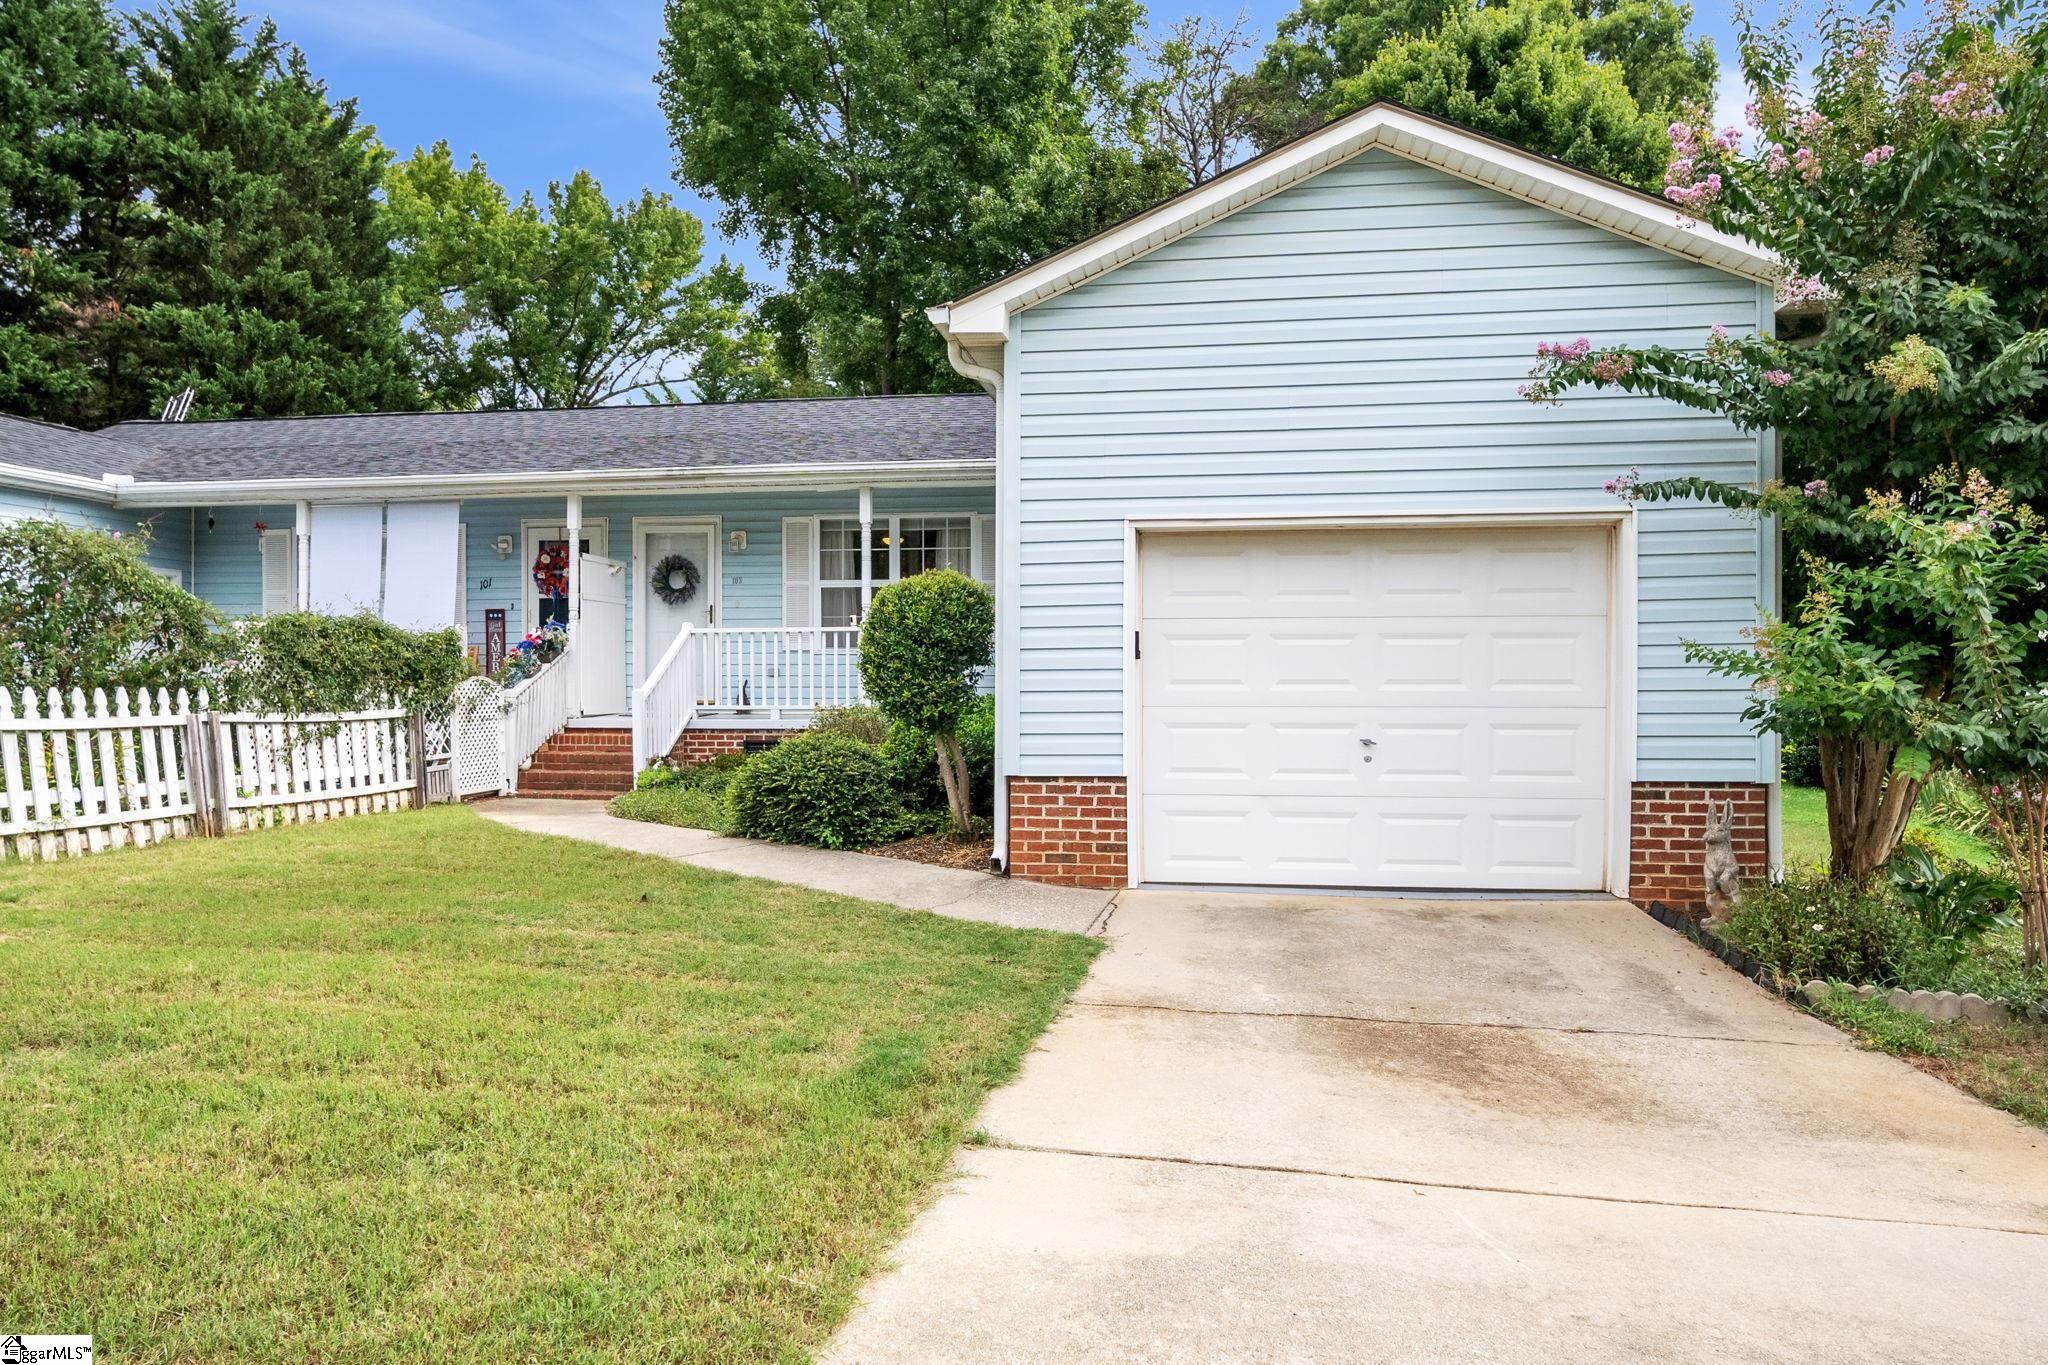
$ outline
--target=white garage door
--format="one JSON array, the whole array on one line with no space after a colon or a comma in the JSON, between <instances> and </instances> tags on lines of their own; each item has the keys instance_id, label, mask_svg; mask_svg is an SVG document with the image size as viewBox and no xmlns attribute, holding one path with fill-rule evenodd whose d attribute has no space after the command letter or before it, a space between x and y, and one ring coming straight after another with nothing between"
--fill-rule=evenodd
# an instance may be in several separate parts
<instances>
[{"instance_id":1,"label":"white garage door","mask_svg":"<svg viewBox=\"0 0 2048 1365\"><path fill-rule=\"evenodd\" d=\"M1609 558L1606 533L1594 528L1464 530L1233 532L1146 535L1141 543L1141 866L1145 881L1394 888L1599 889L1605 882Z\"/></svg>"}]
</instances>

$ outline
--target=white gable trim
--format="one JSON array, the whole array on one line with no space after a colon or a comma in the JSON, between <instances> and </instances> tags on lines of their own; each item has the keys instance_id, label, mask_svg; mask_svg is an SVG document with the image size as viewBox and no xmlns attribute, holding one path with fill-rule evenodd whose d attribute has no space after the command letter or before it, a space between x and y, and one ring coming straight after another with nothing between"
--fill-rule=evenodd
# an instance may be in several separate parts
<instances>
[{"instance_id":1,"label":"white gable trim","mask_svg":"<svg viewBox=\"0 0 2048 1365\"><path fill-rule=\"evenodd\" d=\"M951 302L928 309L926 314L954 347L980 351L977 361L1002 345L1010 316L1095 278L1374 147L1737 276L1771 284L1780 274L1779 258L1752 243L1682 216L1679 210L1638 191L1397 105L1379 102L1253 160L1097 236Z\"/></svg>"}]
</instances>

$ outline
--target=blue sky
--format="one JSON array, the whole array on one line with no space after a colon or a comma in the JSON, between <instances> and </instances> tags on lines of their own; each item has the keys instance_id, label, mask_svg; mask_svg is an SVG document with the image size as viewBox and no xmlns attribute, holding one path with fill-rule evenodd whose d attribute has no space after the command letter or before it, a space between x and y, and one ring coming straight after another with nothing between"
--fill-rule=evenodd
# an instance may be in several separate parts
<instances>
[{"instance_id":1,"label":"blue sky","mask_svg":"<svg viewBox=\"0 0 2048 1365\"><path fill-rule=\"evenodd\" d=\"M242 0L245 13L274 15L284 36L306 50L312 68L337 96L352 96L386 142L403 152L446 138L460 161L475 152L515 195L588 167L615 199L648 186L668 192L705 219L708 234L717 239L716 208L677 186L664 122L652 82L663 24L660 0ZM1724 63L1733 58L1731 0L1699 0L1694 29L1714 39ZM1293 6L1292 0L1258 0L1245 6L1249 30L1263 38ZM1158 2L1150 10L1154 24L1165 25L1192 11L1228 20L1238 9ZM723 249L757 276L765 274L751 243L717 240L712 252Z\"/></svg>"}]
</instances>

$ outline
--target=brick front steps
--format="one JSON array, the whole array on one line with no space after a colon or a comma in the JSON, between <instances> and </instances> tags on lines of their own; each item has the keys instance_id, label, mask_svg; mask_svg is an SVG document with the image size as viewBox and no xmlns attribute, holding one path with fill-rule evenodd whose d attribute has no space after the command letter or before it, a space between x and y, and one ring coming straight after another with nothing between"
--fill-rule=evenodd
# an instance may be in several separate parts
<instances>
[{"instance_id":1,"label":"brick front steps","mask_svg":"<svg viewBox=\"0 0 2048 1365\"><path fill-rule=\"evenodd\" d=\"M562 731L542 745L527 768L518 776L518 795L524 797L574 799L606 799L631 789L634 779L631 730L626 728L606 729L580 728Z\"/></svg>"}]
</instances>

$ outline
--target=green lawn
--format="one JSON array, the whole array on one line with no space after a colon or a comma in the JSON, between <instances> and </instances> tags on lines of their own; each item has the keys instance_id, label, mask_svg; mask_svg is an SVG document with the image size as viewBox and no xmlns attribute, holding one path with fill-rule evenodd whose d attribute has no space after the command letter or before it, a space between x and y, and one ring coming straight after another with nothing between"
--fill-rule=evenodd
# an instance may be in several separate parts
<instances>
[{"instance_id":1,"label":"green lawn","mask_svg":"<svg viewBox=\"0 0 2048 1365\"><path fill-rule=\"evenodd\" d=\"M92 1334L109 1360L422 1359L783 1360L821 1342L963 1138L984 1091L1004 1079L1080 978L1099 945L1083 938L952 921L505 829L456 807L108 854L52 866L0 868L0 1325Z\"/></svg>"},{"instance_id":2,"label":"green lawn","mask_svg":"<svg viewBox=\"0 0 2048 1365\"><path fill-rule=\"evenodd\" d=\"M1782 850L1787 869L1826 868L1830 855L1824 792L1819 788L1787 785L1781 788ZM1914 816L1913 827L1926 833L1942 854L1976 866L1989 868L1997 864L1997 851L1983 839Z\"/></svg>"}]
</instances>

